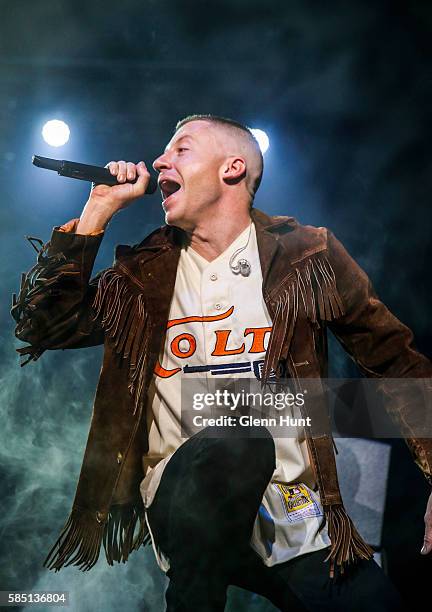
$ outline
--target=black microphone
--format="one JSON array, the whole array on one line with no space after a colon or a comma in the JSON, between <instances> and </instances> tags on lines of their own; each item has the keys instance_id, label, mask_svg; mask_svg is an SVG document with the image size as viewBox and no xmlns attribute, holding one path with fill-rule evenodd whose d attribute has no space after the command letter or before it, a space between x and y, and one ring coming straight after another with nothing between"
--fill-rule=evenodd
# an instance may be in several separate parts
<instances>
[{"instance_id":1,"label":"black microphone","mask_svg":"<svg viewBox=\"0 0 432 612\"><path fill-rule=\"evenodd\" d=\"M111 174L108 168L90 165L63 160L58 160L35 155L32 158L33 165L42 168L56 171L61 176L87 181L97 184L102 184L110 186L125 184L118 182L116 177ZM153 194L156 190L158 185L156 176L151 173L149 182L145 194ZM126 183L136 183L137 177L133 180L127 180Z\"/></svg>"}]
</instances>

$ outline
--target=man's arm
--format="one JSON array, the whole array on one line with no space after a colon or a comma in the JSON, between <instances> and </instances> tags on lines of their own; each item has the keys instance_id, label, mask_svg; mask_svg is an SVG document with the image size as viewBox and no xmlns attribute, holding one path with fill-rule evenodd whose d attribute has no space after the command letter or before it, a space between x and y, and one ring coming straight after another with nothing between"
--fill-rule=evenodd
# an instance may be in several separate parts
<instances>
[{"instance_id":1,"label":"man's arm","mask_svg":"<svg viewBox=\"0 0 432 612\"><path fill-rule=\"evenodd\" d=\"M70 231L72 224L75 228L78 222L70 223L54 229L50 241L40 248L36 264L27 274L23 274L18 298L14 296L11 313L17 323L15 333L17 338L31 345L17 350L22 356L29 355L28 360L36 360L46 349L55 349L76 348L95 345L103 342L104 334L102 329L95 319L91 305L97 289L97 277L90 283L90 278L93 266L103 235L103 231L95 235L78 235Z\"/></svg>"},{"instance_id":2,"label":"man's arm","mask_svg":"<svg viewBox=\"0 0 432 612\"><path fill-rule=\"evenodd\" d=\"M18 298L14 297L11 313L17 323L15 334L21 340L31 345L17 350L20 354L29 356L28 360L35 360L47 349L79 348L103 343L104 331L96 319L92 304L97 290L99 275L90 281L93 265L106 227L114 214L145 193L149 178L149 174L143 162L137 165L124 162L111 162L108 166L112 174L121 182L138 177L137 183L113 186L99 185L93 189L80 217L54 230L50 241L39 249L37 263L28 273L23 275Z\"/></svg>"},{"instance_id":3,"label":"man's arm","mask_svg":"<svg viewBox=\"0 0 432 612\"><path fill-rule=\"evenodd\" d=\"M388 396L387 407L395 419L409 428L406 412L409 405L409 398L394 394L394 385L385 383L384 379L399 378L432 378L432 363L415 349L412 331L397 319L379 299L367 275L350 256L342 245L331 232L328 232L328 249L329 259L335 273L337 286L344 306L344 315L329 323L330 329L366 376L383 379L383 391ZM406 441L414 458L430 485L432 485L432 437L421 438L406 435ZM432 493L425 516L426 529L424 555L432 549Z\"/></svg>"},{"instance_id":4,"label":"man's arm","mask_svg":"<svg viewBox=\"0 0 432 612\"><path fill-rule=\"evenodd\" d=\"M337 286L345 308L345 314L332 322L329 327L356 362L365 375L375 377L398 378L410 377L415 378L427 378L432 376L432 363L415 349L412 331L394 316L379 299L368 276L352 258L332 233L328 231L328 251L331 264L335 272Z\"/></svg>"}]
</instances>

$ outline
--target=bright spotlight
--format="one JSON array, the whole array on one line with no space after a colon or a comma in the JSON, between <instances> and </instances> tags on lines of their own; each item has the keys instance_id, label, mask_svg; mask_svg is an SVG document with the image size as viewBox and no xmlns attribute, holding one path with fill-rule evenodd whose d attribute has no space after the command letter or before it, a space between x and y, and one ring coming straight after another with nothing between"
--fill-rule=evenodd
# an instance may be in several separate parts
<instances>
[{"instance_id":1,"label":"bright spotlight","mask_svg":"<svg viewBox=\"0 0 432 612\"><path fill-rule=\"evenodd\" d=\"M50 145L56 147L62 146L68 142L70 134L70 130L67 124L60 120L49 120L43 127L42 131L42 135L45 141Z\"/></svg>"},{"instance_id":2,"label":"bright spotlight","mask_svg":"<svg viewBox=\"0 0 432 612\"><path fill-rule=\"evenodd\" d=\"M251 129L251 131L253 135L256 139L257 140L262 153L263 154L266 152L269 147L269 139L267 135L263 130L259 129Z\"/></svg>"}]
</instances>

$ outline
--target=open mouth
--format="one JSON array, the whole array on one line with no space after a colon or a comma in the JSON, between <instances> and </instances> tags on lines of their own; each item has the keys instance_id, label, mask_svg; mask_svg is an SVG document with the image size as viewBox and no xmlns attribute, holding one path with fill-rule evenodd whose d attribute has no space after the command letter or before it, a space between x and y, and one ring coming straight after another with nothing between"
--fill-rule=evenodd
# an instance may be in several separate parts
<instances>
[{"instance_id":1,"label":"open mouth","mask_svg":"<svg viewBox=\"0 0 432 612\"><path fill-rule=\"evenodd\" d=\"M181 185L175 181L166 179L165 179L161 181L159 185L163 200L167 200L170 196L177 192L181 187Z\"/></svg>"}]
</instances>

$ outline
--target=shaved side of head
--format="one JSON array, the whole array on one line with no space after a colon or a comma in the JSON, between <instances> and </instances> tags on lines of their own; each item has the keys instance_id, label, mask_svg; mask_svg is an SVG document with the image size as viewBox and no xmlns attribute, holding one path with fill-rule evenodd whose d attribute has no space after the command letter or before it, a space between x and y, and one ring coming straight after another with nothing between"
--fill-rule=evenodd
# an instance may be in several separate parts
<instances>
[{"instance_id":1,"label":"shaved side of head","mask_svg":"<svg viewBox=\"0 0 432 612\"><path fill-rule=\"evenodd\" d=\"M258 143L249 128L233 120L226 118L213 115L202 115L194 114L186 117L178 122L175 128L175 133L184 125L193 121L206 121L213 125L222 136L221 143L227 156L237 155L243 158L246 163L246 187L252 202L260 185L263 172L263 157Z\"/></svg>"}]
</instances>

